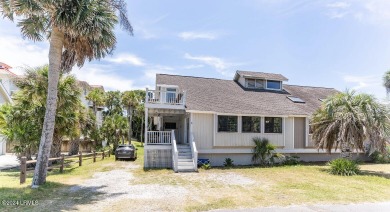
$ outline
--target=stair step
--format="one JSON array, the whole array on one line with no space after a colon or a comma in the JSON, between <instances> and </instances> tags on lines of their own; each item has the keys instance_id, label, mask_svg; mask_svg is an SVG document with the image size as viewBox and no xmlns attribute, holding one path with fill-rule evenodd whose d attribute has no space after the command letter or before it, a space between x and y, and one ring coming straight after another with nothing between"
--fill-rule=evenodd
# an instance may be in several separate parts
<instances>
[{"instance_id":1,"label":"stair step","mask_svg":"<svg viewBox=\"0 0 390 212\"><path fill-rule=\"evenodd\" d=\"M181 170L194 170L194 167L192 166L180 166L179 164L178 168L179 172Z\"/></svg>"},{"instance_id":2,"label":"stair step","mask_svg":"<svg viewBox=\"0 0 390 212\"><path fill-rule=\"evenodd\" d=\"M178 159L192 159L192 156L178 156Z\"/></svg>"},{"instance_id":3,"label":"stair step","mask_svg":"<svg viewBox=\"0 0 390 212\"><path fill-rule=\"evenodd\" d=\"M189 149L178 149L178 152L191 152L191 150Z\"/></svg>"},{"instance_id":4,"label":"stair step","mask_svg":"<svg viewBox=\"0 0 390 212\"><path fill-rule=\"evenodd\" d=\"M181 162L193 162L192 158L188 158L182 159L179 158L178 160L179 164Z\"/></svg>"},{"instance_id":5,"label":"stair step","mask_svg":"<svg viewBox=\"0 0 390 212\"><path fill-rule=\"evenodd\" d=\"M178 172L196 172L195 169L178 169Z\"/></svg>"},{"instance_id":6,"label":"stair step","mask_svg":"<svg viewBox=\"0 0 390 212\"><path fill-rule=\"evenodd\" d=\"M191 149L189 148L176 148L180 151L183 150L187 150L191 151Z\"/></svg>"},{"instance_id":7,"label":"stair step","mask_svg":"<svg viewBox=\"0 0 390 212\"><path fill-rule=\"evenodd\" d=\"M194 165L192 161L190 162L180 162L179 160L178 165L180 167L184 167L185 166L192 167L193 169L193 165Z\"/></svg>"},{"instance_id":8,"label":"stair step","mask_svg":"<svg viewBox=\"0 0 390 212\"><path fill-rule=\"evenodd\" d=\"M180 154L177 156L187 158L192 158L192 155L190 154Z\"/></svg>"}]
</instances>

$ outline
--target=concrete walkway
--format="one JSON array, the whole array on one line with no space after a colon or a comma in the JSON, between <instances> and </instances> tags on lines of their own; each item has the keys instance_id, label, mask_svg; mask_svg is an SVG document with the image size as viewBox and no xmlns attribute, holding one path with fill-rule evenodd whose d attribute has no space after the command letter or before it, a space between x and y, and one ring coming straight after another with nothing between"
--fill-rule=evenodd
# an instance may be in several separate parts
<instances>
[{"instance_id":1,"label":"concrete walkway","mask_svg":"<svg viewBox=\"0 0 390 212\"><path fill-rule=\"evenodd\" d=\"M0 170L13 168L19 166L19 161L16 156L17 155L11 154L6 154L4 155L0 155Z\"/></svg>"},{"instance_id":2,"label":"concrete walkway","mask_svg":"<svg viewBox=\"0 0 390 212\"><path fill-rule=\"evenodd\" d=\"M266 212L365 212L369 211L378 212L390 212L390 202L379 202L377 203L367 203L345 204L328 204L306 205L296 205L285 207L274 206L270 207L262 207L251 209L227 210L214 210L219 212L223 211L224 212L240 212L238 211L247 212L263 211Z\"/></svg>"}]
</instances>

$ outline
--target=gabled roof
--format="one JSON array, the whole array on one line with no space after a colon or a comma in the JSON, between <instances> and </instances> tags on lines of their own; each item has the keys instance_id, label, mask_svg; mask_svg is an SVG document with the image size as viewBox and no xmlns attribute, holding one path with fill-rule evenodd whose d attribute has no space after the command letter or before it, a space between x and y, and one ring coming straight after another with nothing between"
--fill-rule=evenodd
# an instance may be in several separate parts
<instances>
[{"instance_id":1,"label":"gabled roof","mask_svg":"<svg viewBox=\"0 0 390 212\"><path fill-rule=\"evenodd\" d=\"M17 76L16 74L9 70L9 69L13 68L12 67L4 63L0 62L0 74L15 76Z\"/></svg>"},{"instance_id":2,"label":"gabled roof","mask_svg":"<svg viewBox=\"0 0 390 212\"><path fill-rule=\"evenodd\" d=\"M269 73L261 72L243 71L237 70L235 75L234 80L238 80L238 78L239 76L245 78L253 78L264 79L282 81L288 81L288 79L282 75L280 74Z\"/></svg>"},{"instance_id":3,"label":"gabled roof","mask_svg":"<svg viewBox=\"0 0 390 212\"><path fill-rule=\"evenodd\" d=\"M156 79L156 84L163 84L178 85L180 89L186 91L186 110L215 112L220 113L243 114L271 115L290 116L297 115L310 116L314 111L320 107L321 103L320 99L324 99L333 94L339 92L332 88L311 87L309 86L283 85L283 91L276 91L249 89L242 87L238 82L231 80L225 80L219 79L184 76L161 74L157 74ZM294 103L286 97L291 96L297 97L305 101L305 103Z\"/></svg>"}]
</instances>

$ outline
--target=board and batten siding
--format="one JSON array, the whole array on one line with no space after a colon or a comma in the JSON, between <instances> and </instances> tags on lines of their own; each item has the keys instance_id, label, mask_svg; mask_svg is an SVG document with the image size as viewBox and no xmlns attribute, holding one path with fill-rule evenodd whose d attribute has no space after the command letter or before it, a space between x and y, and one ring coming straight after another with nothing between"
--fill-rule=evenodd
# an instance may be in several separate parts
<instances>
[{"instance_id":1,"label":"board and batten siding","mask_svg":"<svg viewBox=\"0 0 390 212\"><path fill-rule=\"evenodd\" d=\"M246 133L236 132L217 132L217 115L209 113L192 113L192 127L193 133L198 150L204 150L216 148L231 147L238 147L249 148L253 147L253 143L252 139L255 137L268 138L272 144L280 148L289 149L294 149L294 137L293 126L294 118L290 117L283 119L283 125L284 125L282 133L264 133L264 117L262 117L261 128L261 133ZM241 117L239 117L238 122L238 127L241 128Z\"/></svg>"},{"instance_id":2,"label":"board and batten siding","mask_svg":"<svg viewBox=\"0 0 390 212\"><path fill-rule=\"evenodd\" d=\"M194 138L196 143L197 149L212 149L213 147L214 125L213 127L214 119L214 114L198 113L193 113L192 116L192 127Z\"/></svg>"},{"instance_id":3,"label":"board and batten siding","mask_svg":"<svg viewBox=\"0 0 390 212\"><path fill-rule=\"evenodd\" d=\"M293 126L294 122L294 118L292 117L287 117L289 118L285 118L285 144L284 149L292 149L294 148L293 144L294 140L294 130Z\"/></svg>"}]
</instances>

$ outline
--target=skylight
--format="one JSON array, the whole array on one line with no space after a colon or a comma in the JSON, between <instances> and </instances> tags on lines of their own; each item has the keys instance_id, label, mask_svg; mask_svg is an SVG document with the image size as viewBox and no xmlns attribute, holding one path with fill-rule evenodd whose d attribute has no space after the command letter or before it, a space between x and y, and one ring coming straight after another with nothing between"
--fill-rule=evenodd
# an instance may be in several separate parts
<instances>
[{"instance_id":1,"label":"skylight","mask_svg":"<svg viewBox=\"0 0 390 212\"><path fill-rule=\"evenodd\" d=\"M291 96L287 96L288 99L295 103L304 103L306 102L298 97Z\"/></svg>"}]
</instances>

